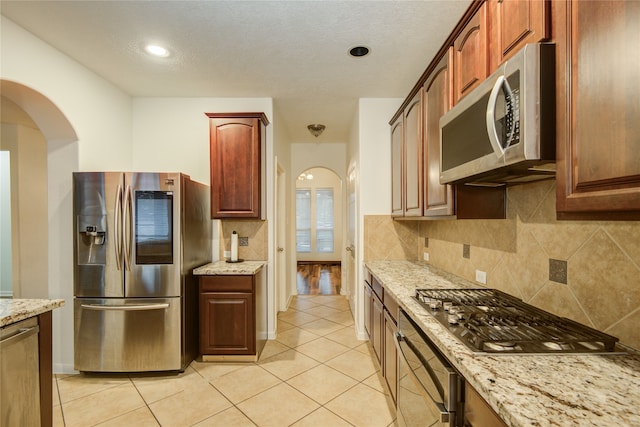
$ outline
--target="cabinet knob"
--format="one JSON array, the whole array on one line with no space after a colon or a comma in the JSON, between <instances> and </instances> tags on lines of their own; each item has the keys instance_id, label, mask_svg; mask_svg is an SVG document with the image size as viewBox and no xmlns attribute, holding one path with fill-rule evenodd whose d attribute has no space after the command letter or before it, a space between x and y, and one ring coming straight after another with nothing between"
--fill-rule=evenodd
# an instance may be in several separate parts
<instances>
[{"instance_id":1,"label":"cabinet knob","mask_svg":"<svg viewBox=\"0 0 640 427\"><path fill-rule=\"evenodd\" d=\"M284 248L280 247L278 247L277 250L279 252L284 252Z\"/></svg>"}]
</instances>

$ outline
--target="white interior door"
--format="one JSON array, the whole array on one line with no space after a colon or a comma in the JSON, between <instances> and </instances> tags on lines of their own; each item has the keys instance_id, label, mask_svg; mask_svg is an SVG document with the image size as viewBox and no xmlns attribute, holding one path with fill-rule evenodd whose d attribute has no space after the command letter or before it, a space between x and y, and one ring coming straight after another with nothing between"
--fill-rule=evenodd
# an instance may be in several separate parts
<instances>
[{"instance_id":1,"label":"white interior door","mask_svg":"<svg viewBox=\"0 0 640 427\"><path fill-rule=\"evenodd\" d=\"M281 166L277 163L276 188L276 198L275 202L276 210L275 214L276 222L276 229L275 233L276 237L275 274L276 284L275 288L276 292L276 305L279 311L286 311L289 295L287 283L287 270L286 231L288 214L286 208L286 174Z\"/></svg>"},{"instance_id":2,"label":"white interior door","mask_svg":"<svg viewBox=\"0 0 640 427\"><path fill-rule=\"evenodd\" d=\"M348 253L344 267L346 280L343 282L342 293L349 295L353 311L354 304L353 300L356 278L356 239L356 220L357 216L356 211L356 177L355 166L350 166L347 177L347 228L346 249Z\"/></svg>"}]
</instances>

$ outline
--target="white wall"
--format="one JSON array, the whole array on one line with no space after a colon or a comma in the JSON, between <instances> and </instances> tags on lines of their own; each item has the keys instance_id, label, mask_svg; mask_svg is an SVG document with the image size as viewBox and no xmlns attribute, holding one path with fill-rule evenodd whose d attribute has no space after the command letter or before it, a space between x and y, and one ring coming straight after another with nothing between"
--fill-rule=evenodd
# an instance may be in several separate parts
<instances>
[{"instance_id":1,"label":"white wall","mask_svg":"<svg viewBox=\"0 0 640 427\"><path fill-rule=\"evenodd\" d=\"M12 93L3 93L31 116L47 139L48 161L48 208L49 248L48 285L50 298L64 298L67 305L53 312L53 348L54 370L58 372L70 372L73 368L73 301L71 172L79 170L128 169L132 166L131 146L132 120L131 98L120 90L84 67L7 19L0 16L0 79L4 82L19 83L12 86ZM56 133L48 121L52 105L66 119L73 129L69 132ZM35 102L28 90L44 95ZM21 85L27 90L22 91L15 87ZM76 141L67 135L77 135Z\"/></svg>"},{"instance_id":2,"label":"white wall","mask_svg":"<svg viewBox=\"0 0 640 427\"><path fill-rule=\"evenodd\" d=\"M11 214L11 187L10 164L10 152L4 150L0 152L0 297L10 297L13 295L12 282L12 259Z\"/></svg>"},{"instance_id":3,"label":"white wall","mask_svg":"<svg viewBox=\"0 0 640 427\"><path fill-rule=\"evenodd\" d=\"M363 329L363 287L359 285L362 281L363 273L363 250L364 246L363 227L365 215L386 215L390 214L391 191L390 129L389 121L404 100L400 98L390 98L386 99L360 99L357 125L358 129L351 132L357 134L357 149L353 148L356 143L352 140L350 150L351 155L350 160L357 170L357 186L358 190L357 209L357 246L356 275L355 279L356 287L355 292L356 296L354 304L355 308L356 332L361 339L365 339L365 333Z\"/></svg>"},{"instance_id":4,"label":"white wall","mask_svg":"<svg viewBox=\"0 0 640 427\"><path fill-rule=\"evenodd\" d=\"M386 215L390 214L391 206L391 191L390 128L389 121L405 99L398 98L396 99L360 99L359 134L360 196L360 216L380 214Z\"/></svg>"},{"instance_id":5,"label":"white wall","mask_svg":"<svg viewBox=\"0 0 640 427\"><path fill-rule=\"evenodd\" d=\"M306 169L317 167L324 167L330 169L338 175L343 181L346 174L346 153L347 143L295 143L291 145L291 157L293 168L292 173L293 179Z\"/></svg>"},{"instance_id":6,"label":"white wall","mask_svg":"<svg viewBox=\"0 0 640 427\"><path fill-rule=\"evenodd\" d=\"M205 116L205 112L248 112L257 111L265 113L270 122L272 121L272 98L206 98L133 98L133 169L140 171L177 171L189 174L192 179L209 185L210 179L209 154L209 119ZM273 125L266 127L268 141L272 140Z\"/></svg>"}]
</instances>

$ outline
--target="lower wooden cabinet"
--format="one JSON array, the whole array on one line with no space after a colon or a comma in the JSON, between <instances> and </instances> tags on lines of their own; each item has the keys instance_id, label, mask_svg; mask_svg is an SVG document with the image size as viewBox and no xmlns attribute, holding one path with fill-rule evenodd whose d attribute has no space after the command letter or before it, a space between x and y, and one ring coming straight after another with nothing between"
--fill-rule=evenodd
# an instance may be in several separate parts
<instances>
[{"instance_id":1,"label":"lower wooden cabinet","mask_svg":"<svg viewBox=\"0 0 640 427\"><path fill-rule=\"evenodd\" d=\"M464 421L464 427L507 427L503 420L502 420L488 404L469 383L465 383L465 398Z\"/></svg>"},{"instance_id":2,"label":"lower wooden cabinet","mask_svg":"<svg viewBox=\"0 0 640 427\"><path fill-rule=\"evenodd\" d=\"M398 371L398 356L397 349L395 345L395 335L398 331L397 323L397 319L394 319L389 311L385 309L384 316L384 346L383 369L383 374L392 399L394 403L397 403Z\"/></svg>"},{"instance_id":3,"label":"lower wooden cabinet","mask_svg":"<svg viewBox=\"0 0 640 427\"><path fill-rule=\"evenodd\" d=\"M394 298L385 291L381 283L367 271L364 287L364 303L365 325L373 352L381 370L384 379L393 401L395 405L397 398L398 376L398 356L395 344L395 334L398 330L397 321L399 307Z\"/></svg>"},{"instance_id":4,"label":"lower wooden cabinet","mask_svg":"<svg viewBox=\"0 0 640 427\"><path fill-rule=\"evenodd\" d=\"M368 338L370 339L371 335L371 327L372 317L371 313L372 303L372 291L371 287L370 282L365 282L364 287L364 328Z\"/></svg>"},{"instance_id":5,"label":"lower wooden cabinet","mask_svg":"<svg viewBox=\"0 0 640 427\"><path fill-rule=\"evenodd\" d=\"M382 364L383 338L383 324L384 320L383 313L384 308L382 302L374 292L372 300L372 324L370 340L375 355L378 363Z\"/></svg>"},{"instance_id":6,"label":"lower wooden cabinet","mask_svg":"<svg viewBox=\"0 0 640 427\"><path fill-rule=\"evenodd\" d=\"M259 275L218 275L214 276L199 276L199 336L200 352L202 356L258 356L266 338L266 298L261 298Z\"/></svg>"}]
</instances>

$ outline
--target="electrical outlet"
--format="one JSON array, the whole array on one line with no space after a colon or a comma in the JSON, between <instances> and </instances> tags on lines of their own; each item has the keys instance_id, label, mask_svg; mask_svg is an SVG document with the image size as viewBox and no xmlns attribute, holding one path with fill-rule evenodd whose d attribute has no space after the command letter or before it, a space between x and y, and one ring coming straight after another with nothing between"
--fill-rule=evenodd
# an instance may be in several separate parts
<instances>
[{"instance_id":1,"label":"electrical outlet","mask_svg":"<svg viewBox=\"0 0 640 427\"><path fill-rule=\"evenodd\" d=\"M424 257L424 261L429 261L429 254L428 252L424 252L423 257Z\"/></svg>"},{"instance_id":2,"label":"electrical outlet","mask_svg":"<svg viewBox=\"0 0 640 427\"><path fill-rule=\"evenodd\" d=\"M226 258L230 258L231 256L231 252L229 251L224 251L223 256Z\"/></svg>"},{"instance_id":3,"label":"electrical outlet","mask_svg":"<svg viewBox=\"0 0 640 427\"><path fill-rule=\"evenodd\" d=\"M476 281L482 284L486 284L486 272L478 270L476 270Z\"/></svg>"}]
</instances>

